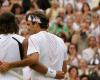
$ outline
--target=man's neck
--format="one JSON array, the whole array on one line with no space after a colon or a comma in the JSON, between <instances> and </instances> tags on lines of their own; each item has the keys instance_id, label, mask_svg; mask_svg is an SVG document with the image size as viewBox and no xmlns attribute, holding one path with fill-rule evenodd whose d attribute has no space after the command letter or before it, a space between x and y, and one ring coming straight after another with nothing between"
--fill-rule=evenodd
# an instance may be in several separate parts
<instances>
[{"instance_id":1,"label":"man's neck","mask_svg":"<svg viewBox=\"0 0 100 80\"><path fill-rule=\"evenodd\" d=\"M40 32L43 31L48 31L45 29L40 29L38 30L37 30L35 34Z\"/></svg>"}]
</instances>

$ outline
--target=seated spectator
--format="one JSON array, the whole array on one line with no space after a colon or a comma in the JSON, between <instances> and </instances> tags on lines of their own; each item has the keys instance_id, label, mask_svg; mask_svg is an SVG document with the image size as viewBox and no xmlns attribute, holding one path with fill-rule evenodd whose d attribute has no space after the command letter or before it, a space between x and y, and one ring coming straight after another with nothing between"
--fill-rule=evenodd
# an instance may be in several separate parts
<instances>
[{"instance_id":1,"label":"seated spectator","mask_svg":"<svg viewBox=\"0 0 100 80\"><path fill-rule=\"evenodd\" d=\"M82 74L88 75L89 74L89 70L87 62L83 59L80 59L79 64L79 75L84 75Z\"/></svg>"},{"instance_id":2,"label":"seated spectator","mask_svg":"<svg viewBox=\"0 0 100 80\"><path fill-rule=\"evenodd\" d=\"M84 74L80 76L80 80L91 80L89 76L88 75L84 75Z\"/></svg>"},{"instance_id":3,"label":"seated spectator","mask_svg":"<svg viewBox=\"0 0 100 80\"><path fill-rule=\"evenodd\" d=\"M82 20L82 13L79 11L75 13L75 20L73 24L73 30L75 30L76 31L80 29L80 24Z\"/></svg>"},{"instance_id":4,"label":"seated spectator","mask_svg":"<svg viewBox=\"0 0 100 80\"><path fill-rule=\"evenodd\" d=\"M68 49L67 62L68 65L73 65L78 67L79 65L79 61L81 58L81 57L77 52L77 46L75 44L70 44L68 47Z\"/></svg>"},{"instance_id":5,"label":"seated spectator","mask_svg":"<svg viewBox=\"0 0 100 80\"><path fill-rule=\"evenodd\" d=\"M31 0L22 0L22 4L21 4L23 8L23 13L25 14L29 9L31 4Z\"/></svg>"},{"instance_id":6,"label":"seated spectator","mask_svg":"<svg viewBox=\"0 0 100 80\"><path fill-rule=\"evenodd\" d=\"M10 0L2 0L1 11L1 13L8 12L10 12L11 3Z\"/></svg>"},{"instance_id":7,"label":"seated spectator","mask_svg":"<svg viewBox=\"0 0 100 80\"><path fill-rule=\"evenodd\" d=\"M78 73L78 68L74 66L71 66L68 70L68 74L66 74L65 80L79 80Z\"/></svg>"},{"instance_id":8,"label":"seated spectator","mask_svg":"<svg viewBox=\"0 0 100 80\"><path fill-rule=\"evenodd\" d=\"M65 7L66 17L66 22L68 17L73 17L74 15L74 9L71 3L68 3Z\"/></svg>"},{"instance_id":9,"label":"seated spectator","mask_svg":"<svg viewBox=\"0 0 100 80\"><path fill-rule=\"evenodd\" d=\"M91 10L89 4L85 2L82 7L81 12L82 10L83 15L85 15L89 14Z\"/></svg>"},{"instance_id":10,"label":"seated spectator","mask_svg":"<svg viewBox=\"0 0 100 80\"><path fill-rule=\"evenodd\" d=\"M67 29L66 35L68 39L68 41L71 41L71 38L74 32L73 27L73 23L74 21L72 17L68 17L70 18L67 18L67 24L66 22L67 26L66 25Z\"/></svg>"},{"instance_id":11,"label":"seated spectator","mask_svg":"<svg viewBox=\"0 0 100 80\"><path fill-rule=\"evenodd\" d=\"M97 7L93 8L93 11L96 12L100 15L100 0L99 3Z\"/></svg>"},{"instance_id":12,"label":"seated spectator","mask_svg":"<svg viewBox=\"0 0 100 80\"><path fill-rule=\"evenodd\" d=\"M46 10L46 16L48 17L50 21L54 20L57 16L59 11L58 12L59 8L59 5L57 1L56 0L52 0L51 3L51 7Z\"/></svg>"},{"instance_id":13,"label":"seated spectator","mask_svg":"<svg viewBox=\"0 0 100 80\"><path fill-rule=\"evenodd\" d=\"M62 17L63 21L66 22L66 18L65 9L63 8L59 8L58 13L58 15Z\"/></svg>"},{"instance_id":14,"label":"seated spectator","mask_svg":"<svg viewBox=\"0 0 100 80\"><path fill-rule=\"evenodd\" d=\"M79 35L80 34L74 33L73 34L71 38L71 43L78 45ZM77 47L78 47L78 46L77 45ZM78 50L78 49L77 48L77 50Z\"/></svg>"},{"instance_id":15,"label":"seated spectator","mask_svg":"<svg viewBox=\"0 0 100 80\"><path fill-rule=\"evenodd\" d=\"M47 10L46 9L51 7L50 2L50 0L36 0L38 7L43 10Z\"/></svg>"},{"instance_id":16,"label":"seated spectator","mask_svg":"<svg viewBox=\"0 0 100 80\"><path fill-rule=\"evenodd\" d=\"M88 40L87 40L89 33L90 35L89 25L90 27L90 22L87 22L89 21L85 19L85 20L81 22L80 27L81 27L79 35L78 44L78 53L80 53L81 54L83 50L87 48L88 46Z\"/></svg>"},{"instance_id":17,"label":"seated spectator","mask_svg":"<svg viewBox=\"0 0 100 80\"><path fill-rule=\"evenodd\" d=\"M99 54L100 56L100 48L97 48L96 42L96 38L93 36L89 36L88 41L89 47L86 49L82 51L82 55L83 59L85 59L89 65L91 61L91 60L95 58L93 57L97 54Z\"/></svg>"},{"instance_id":18,"label":"seated spectator","mask_svg":"<svg viewBox=\"0 0 100 80\"><path fill-rule=\"evenodd\" d=\"M100 64L98 65L94 65L96 66L92 69L91 70L90 76L91 80L100 80Z\"/></svg>"},{"instance_id":19,"label":"seated spectator","mask_svg":"<svg viewBox=\"0 0 100 80\"><path fill-rule=\"evenodd\" d=\"M32 1L30 5L29 9L26 13L26 14L31 13L32 13L36 10L39 9L35 1Z\"/></svg>"},{"instance_id":20,"label":"seated spectator","mask_svg":"<svg viewBox=\"0 0 100 80\"><path fill-rule=\"evenodd\" d=\"M60 5L60 7L64 7L68 4L70 3L74 8L76 0L58 0L58 1Z\"/></svg>"},{"instance_id":21,"label":"seated spectator","mask_svg":"<svg viewBox=\"0 0 100 80\"><path fill-rule=\"evenodd\" d=\"M100 33L100 15L96 14L98 13L93 13L92 16L92 23L90 27L91 31L91 34L97 37Z\"/></svg>"},{"instance_id":22,"label":"seated spectator","mask_svg":"<svg viewBox=\"0 0 100 80\"><path fill-rule=\"evenodd\" d=\"M87 1L85 0L77 0L76 5L77 11L81 11L83 4Z\"/></svg>"},{"instance_id":23,"label":"seated spectator","mask_svg":"<svg viewBox=\"0 0 100 80\"><path fill-rule=\"evenodd\" d=\"M67 30L66 26L63 21L63 18L61 16L57 16L55 21L51 22L51 23L49 27L49 31L52 33L57 35L61 32L67 32Z\"/></svg>"},{"instance_id":24,"label":"seated spectator","mask_svg":"<svg viewBox=\"0 0 100 80\"><path fill-rule=\"evenodd\" d=\"M17 3L13 4L13 5L11 9L11 12L16 15L18 15L22 13L22 7Z\"/></svg>"},{"instance_id":25,"label":"seated spectator","mask_svg":"<svg viewBox=\"0 0 100 80\"><path fill-rule=\"evenodd\" d=\"M19 23L20 23L24 16L22 12L23 9L22 9L21 5L17 4L19 3L14 3L16 4L13 4L11 8L11 12L16 16L19 21Z\"/></svg>"}]
</instances>

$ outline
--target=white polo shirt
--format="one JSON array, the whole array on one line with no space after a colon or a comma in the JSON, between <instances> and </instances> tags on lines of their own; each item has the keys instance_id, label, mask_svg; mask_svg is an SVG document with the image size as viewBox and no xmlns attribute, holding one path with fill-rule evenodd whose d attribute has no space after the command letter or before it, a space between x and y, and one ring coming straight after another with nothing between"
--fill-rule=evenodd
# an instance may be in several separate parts
<instances>
[{"instance_id":1,"label":"white polo shirt","mask_svg":"<svg viewBox=\"0 0 100 80\"><path fill-rule=\"evenodd\" d=\"M24 39L25 38L16 34L10 34L6 35L2 34L0 36L0 61L8 62L12 62L20 60L20 53L19 49L18 42L11 37L13 37L17 39L20 43L22 43ZM18 80L20 79L16 78L16 76L11 74L8 72L4 73L6 74L0 74L0 80ZM22 74L22 70L19 68L15 68L15 69L10 70L14 72L17 74Z\"/></svg>"},{"instance_id":2,"label":"white polo shirt","mask_svg":"<svg viewBox=\"0 0 100 80\"><path fill-rule=\"evenodd\" d=\"M95 53L93 49L89 47L89 48L86 49L82 51L82 58L85 59L89 64L90 62L94 57ZM98 52L100 56L100 49L98 49Z\"/></svg>"},{"instance_id":3,"label":"white polo shirt","mask_svg":"<svg viewBox=\"0 0 100 80\"><path fill-rule=\"evenodd\" d=\"M66 51L66 47L63 41L63 40L56 36L52 34L45 31L42 31L38 33L30 36L29 38L28 45L28 53L27 51L28 55L34 54L32 53L38 52L39 56L39 62L47 67L49 67L55 70L59 70L62 71L62 68L63 62L66 57L67 52ZM55 79L45 77L45 75L42 75L37 72L33 70L32 71L32 80L53 80Z\"/></svg>"}]
</instances>

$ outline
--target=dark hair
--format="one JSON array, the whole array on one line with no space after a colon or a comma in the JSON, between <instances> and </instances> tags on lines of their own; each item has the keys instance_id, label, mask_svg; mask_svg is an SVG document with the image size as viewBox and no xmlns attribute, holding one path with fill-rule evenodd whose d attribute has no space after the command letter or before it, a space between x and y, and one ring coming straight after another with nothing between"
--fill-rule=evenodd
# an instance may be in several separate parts
<instances>
[{"instance_id":1,"label":"dark hair","mask_svg":"<svg viewBox=\"0 0 100 80\"><path fill-rule=\"evenodd\" d=\"M84 74L80 76L80 80L81 80L85 77L89 80L90 80L90 77L87 75Z\"/></svg>"},{"instance_id":2,"label":"dark hair","mask_svg":"<svg viewBox=\"0 0 100 80\"><path fill-rule=\"evenodd\" d=\"M64 42L67 42L67 35L66 37L65 33L61 32L58 34L59 37L63 39Z\"/></svg>"},{"instance_id":3,"label":"dark hair","mask_svg":"<svg viewBox=\"0 0 100 80\"><path fill-rule=\"evenodd\" d=\"M39 8L43 10L47 10L46 9L51 7L50 0L36 0L36 2Z\"/></svg>"},{"instance_id":4,"label":"dark hair","mask_svg":"<svg viewBox=\"0 0 100 80\"><path fill-rule=\"evenodd\" d=\"M35 4L34 6L31 2L29 9L32 8L36 9L35 8Z\"/></svg>"},{"instance_id":5,"label":"dark hair","mask_svg":"<svg viewBox=\"0 0 100 80\"><path fill-rule=\"evenodd\" d=\"M59 18L63 19L63 17L62 16L58 14L56 17L56 19Z\"/></svg>"},{"instance_id":6,"label":"dark hair","mask_svg":"<svg viewBox=\"0 0 100 80\"><path fill-rule=\"evenodd\" d=\"M13 5L11 9L11 12L14 14L16 14L16 9L19 8L20 8L22 14L22 7L17 3L13 4Z\"/></svg>"},{"instance_id":7,"label":"dark hair","mask_svg":"<svg viewBox=\"0 0 100 80\"><path fill-rule=\"evenodd\" d=\"M47 29L48 27L48 23L49 21L45 15L42 11L37 10L32 13L27 14L26 17L26 21L28 21L28 18L31 14L31 18L34 18L32 16L38 17L40 19L41 23L37 23L39 24L41 29ZM32 21L31 20L31 22L32 22Z\"/></svg>"},{"instance_id":8,"label":"dark hair","mask_svg":"<svg viewBox=\"0 0 100 80\"><path fill-rule=\"evenodd\" d=\"M72 69L76 69L77 73L78 76L78 68L75 66L71 66L68 70L69 74L70 73Z\"/></svg>"},{"instance_id":9,"label":"dark hair","mask_svg":"<svg viewBox=\"0 0 100 80\"><path fill-rule=\"evenodd\" d=\"M23 13L25 13L30 9L31 1L29 0L22 0Z\"/></svg>"},{"instance_id":10,"label":"dark hair","mask_svg":"<svg viewBox=\"0 0 100 80\"><path fill-rule=\"evenodd\" d=\"M96 37L92 35L88 37L88 41L90 41L91 38L94 38L96 41Z\"/></svg>"},{"instance_id":11,"label":"dark hair","mask_svg":"<svg viewBox=\"0 0 100 80\"><path fill-rule=\"evenodd\" d=\"M78 51L78 47L77 44L71 43L68 45L68 54L70 54L69 51L70 46L73 45L75 46L76 51Z\"/></svg>"},{"instance_id":12,"label":"dark hair","mask_svg":"<svg viewBox=\"0 0 100 80\"><path fill-rule=\"evenodd\" d=\"M81 11L82 11L83 14L84 12L84 8L85 4L87 7L88 5L89 11L91 10L89 4L86 2L85 2L82 7Z\"/></svg>"},{"instance_id":13,"label":"dark hair","mask_svg":"<svg viewBox=\"0 0 100 80\"><path fill-rule=\"evenodd\" d=\"M0 0L0 9L1 7L3 2L4 1Z\"/></svg>"},{"instance_id":14,"label":"dark hair","mask_svg":"<svg viewBox=\"0 0 100 80\"><path fill-rule=\"evenodd\" d=\"M19 30L19 28L16 22L16 17L14 16L15 15L9 12L4 12L6 13L2 13L0 16L0 34L11 34L9 33L13 34L11 33L17 33Z\"/></svg>"}]
</instances>

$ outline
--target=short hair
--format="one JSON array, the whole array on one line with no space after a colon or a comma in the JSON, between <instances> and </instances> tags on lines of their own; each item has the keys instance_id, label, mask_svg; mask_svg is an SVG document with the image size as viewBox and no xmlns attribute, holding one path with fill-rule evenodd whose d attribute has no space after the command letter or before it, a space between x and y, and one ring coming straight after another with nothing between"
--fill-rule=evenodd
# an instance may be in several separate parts
<instances>
[{"instance_id":1,"label":"short hair","mask_svg":"<svg viewBox=\"0 0 100 80\"><path fill-rule=\"evenodd\" d=\"M68 70L69 74L70 73L72 69L76 69L77 73L78 76L78 68L75 66L71 66Z\"/></svg>"},{"instance_id":2,"label":"short hair","mask_svg":"<svg viewBox=\"0 0 100 80\"><path fill-rule=\"evenodd\" d=\"M6 13L2 13L0 16L0 34L7 34L18 33L19 29L19 28L16 21L16 17L14 16L15 15L9 12L4 12Z\"/></svg>"},{"instance_id":3,"label":"short hair","mask_svg":"<svg viewBox=\"0 0 100 80\"><path fill-rule=\"evenodd\" d=\"M34 17L37 17L39 19L41 23L36 22L40 25L41 30L42 29L47 29L48 27L48 23L49 21L45 15L43 11L37 10L32 13L27 14L26 16L26 20L27 22L30 15L31 18L31 22L34 23L33 21Z\"/></svg>"},{"instance_id":4,"label":"short hair","mask_svg":"<svg viewBox=\"0 0 100 80\"><path fill-rule=\"evenodd\" d=\"M90 77L87 75L84 74L80 76L80 80L81 80L85 77L89 80L90 80Z\"/></svg>"},{"instance_id":5,"label":"short hair","mask_svg":"<svg viewBox=\"0 0 100 80\"><path fill-rule=\"evenodd\" d=\"M90 35L88 36L88 40L89 42L91 38L94 38L96 41L96 37L94 35Z\"/></svg>"}]
</instances>

